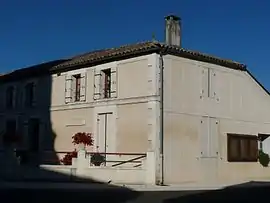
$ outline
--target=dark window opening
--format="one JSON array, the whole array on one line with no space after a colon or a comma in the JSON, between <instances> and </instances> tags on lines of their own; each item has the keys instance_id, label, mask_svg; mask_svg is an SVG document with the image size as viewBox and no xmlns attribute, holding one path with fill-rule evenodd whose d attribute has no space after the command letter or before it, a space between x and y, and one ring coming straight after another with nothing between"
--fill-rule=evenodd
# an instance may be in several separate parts
<instances>
[{"instance_id":1,"label":"dark window opening","mask_svg":"<svg viewBox=\"0 0 270 203\"><path fill-rule=\"evenodd\" d=\"M75 80L75 100L74 98L75 102L80 101L80 99L81 93L80 95L81 91L80 93L81 85L81 76L82 75L78 74L73 76Z\"/></svg>"},{"instance_id":2,"label":"dark window opening","mask_svg":"<svg viewBox=\"0 0 270 203\"><path fill-rule=\"evenodd\" d=\"M258 137L255 135L250 135L232 134L228 134L227 137L227 158L229 162L257 162L258 156Z\"/></svg>"},{"instance_id":3,"label":"dark window opening","mask_svg":"<svg viewBox=\"0 0 270 203\"><path fill-rule=\"evenodd\" d=\"M106 70L102 70L103 80L104 84L103 82L103 97L106 98L110 98L111 96L111 69L104 69Z\"/></svg>"}]
</instances>

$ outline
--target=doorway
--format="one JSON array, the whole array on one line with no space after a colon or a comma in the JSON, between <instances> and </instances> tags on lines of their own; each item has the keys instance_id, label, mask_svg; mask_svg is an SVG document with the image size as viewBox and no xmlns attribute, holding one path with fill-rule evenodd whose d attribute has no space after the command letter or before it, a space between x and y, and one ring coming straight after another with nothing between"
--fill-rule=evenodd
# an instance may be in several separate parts
<instances>
[{"instance_id":1,"label":"doorway","mask_svg":"<svg viewBox=\"0 0 270 203\"><path fill-rule=\"evenodd\" d=\"M97 116L97 146L98 152L105 153L106 153L109 151L109 144L111 129L113 115L112 112L109 112L105 113L99 113ZM106 154L105 155L105 161L106 159Z\"/></svg>"}]
</instances>

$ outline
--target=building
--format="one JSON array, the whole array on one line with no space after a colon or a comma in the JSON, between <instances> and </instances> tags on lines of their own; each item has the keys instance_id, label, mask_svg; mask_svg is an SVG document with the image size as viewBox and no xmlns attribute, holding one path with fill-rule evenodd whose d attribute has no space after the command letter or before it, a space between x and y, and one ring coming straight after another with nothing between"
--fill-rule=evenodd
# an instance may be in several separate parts
<instances>
[{"instance_id":1,"label":"building","mask_svg":"<svg viewBox=\"0 0 270 203\"><path fill-rule=\"evenodd\" d=\"M1 130L16 129L23 134L22 148L45 154L52 150L56 155L62 151L70 151L74 148L70 138L77 132L92 132L94 137L94 147L90 150L109 153L120 153L127 156L132 157L132 153L140 153L153 152L156 183L173 184L188 182L238 180L250 180L268 177L268 169L261 166L257 160L258 144L258 135L268 135L270 131L270 100L269 93L252 75L243 64L188 50L181 47L181 28L180 19L175 16L167 16L166 20L166 43L153 41L127 45L115 48L95 51L71 58L43 64L10 73L1 77L1 99ZM114 154L114 158L119 158L119 154Z\"/></svg>"}]
</instances>

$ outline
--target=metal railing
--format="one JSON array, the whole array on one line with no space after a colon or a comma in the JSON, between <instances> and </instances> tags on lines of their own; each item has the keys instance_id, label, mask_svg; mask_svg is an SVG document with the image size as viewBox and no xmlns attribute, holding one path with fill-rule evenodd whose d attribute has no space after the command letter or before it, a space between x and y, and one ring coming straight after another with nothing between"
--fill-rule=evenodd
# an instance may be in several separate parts
<instances>
[{"instance_id":1,"label":"metal railing","mask_svg":"<svg viewBox=\"0 0 270 203\"><path fill-rule=\"evenodd\" d=\"M146 157L146 153L123 153L119 152L111 153L113 152L108 153L96 152L86 152L86 158L89 158L90 160L91 165L96 165L91 160L93 156L98 155L98 156L102 156L102 161L101 166L114 167L141 167L143 161ZM39 162L39 164L58 165L62 165L62 164L60 160L68 153L73 152L71 151L48 151L36 152L32 152L28 150L22 150L16 149L18 150L14 150L14 155L18 158L27 160L29 163L35 160ZM0 153L3 153L3 150L0 150Z\"/></svg>"},{"instance_id":2,"label":"metal railing","mask_svg":"<svg viewBox=\"0 0 270 203\"><path fill-rule=\"evenodd\" d=\"M122 165L133 167L138 167L142 166L142 162L146 157L146 153L119 153L121 152L111 153L93 152L87 152L88 157L91 158L91 156L95 155L96 154L104 156L104 162L102 165L114 167L124 166Z\"/></svg>"}]
</instances>

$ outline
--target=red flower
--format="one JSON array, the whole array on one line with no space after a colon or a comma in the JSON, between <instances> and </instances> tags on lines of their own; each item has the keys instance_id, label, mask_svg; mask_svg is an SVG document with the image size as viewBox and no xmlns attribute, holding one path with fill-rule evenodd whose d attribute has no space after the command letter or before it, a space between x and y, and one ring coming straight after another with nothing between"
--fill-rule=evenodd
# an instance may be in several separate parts
<instances>
[{"instance_id":1,"label":"red flower","mask_svg":"<svg viewBox=\"0 0 270 203\"><path fill-rule=\"evenodd\" d=\"M73 139L72 143L75 144L83 144L87 146L92 146L93 144L93 140L92 135L91 133L79 132L80 133L76 133L72 138Z\"/></svg>"},{"instance_id":2,"label":"red flower","mask_svg":"<svg viewBox=\"0 0 270 203\"><path fill-rule=\"evenodd\" d=\"M72 152L70 152L66 154L66 155L63 157L64 158L59 161L65 165L72 165L72 158L77 158L77 151L75 150Z\"/></svg>"}]
</instances>

